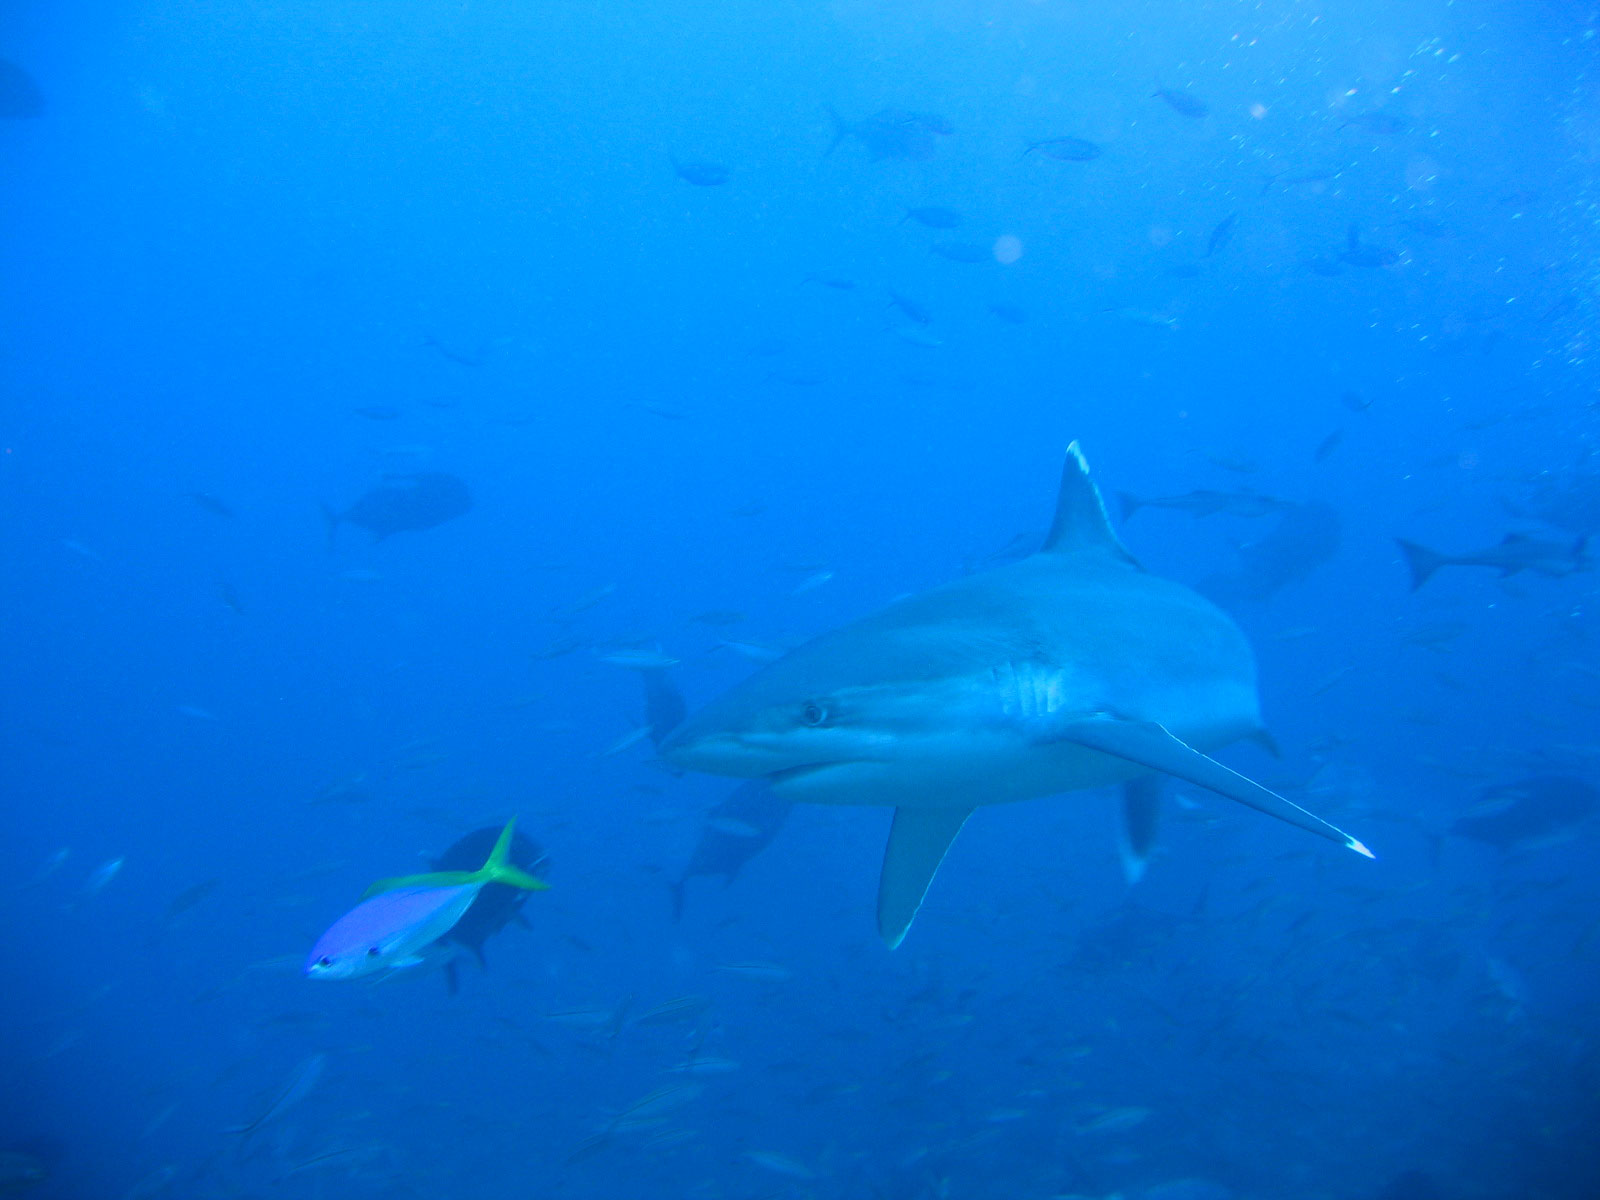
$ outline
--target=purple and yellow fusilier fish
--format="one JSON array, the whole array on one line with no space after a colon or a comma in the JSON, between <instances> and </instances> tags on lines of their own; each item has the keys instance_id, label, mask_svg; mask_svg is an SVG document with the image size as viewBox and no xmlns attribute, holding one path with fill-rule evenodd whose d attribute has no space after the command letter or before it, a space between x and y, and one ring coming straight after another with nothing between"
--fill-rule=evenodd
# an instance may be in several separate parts
<instances>
[{"instance_id":1,"label":"purple and yellow fusilier fish","mask_svg":"<svg viewBox=\"0 0 1600 1200\"><path fill-rule=\"evenodd\" d=\"M483 867L476 871L445 871L379 880L368 888L360 904L337 920L319 939L305 963L304 974L311 979L353 979L422 964L425 953L457 924L486 884L498 883L526 890L545 890L549 885L511 864L509 854L516 818L507 823Z\"/></svg>"}]
</instances>

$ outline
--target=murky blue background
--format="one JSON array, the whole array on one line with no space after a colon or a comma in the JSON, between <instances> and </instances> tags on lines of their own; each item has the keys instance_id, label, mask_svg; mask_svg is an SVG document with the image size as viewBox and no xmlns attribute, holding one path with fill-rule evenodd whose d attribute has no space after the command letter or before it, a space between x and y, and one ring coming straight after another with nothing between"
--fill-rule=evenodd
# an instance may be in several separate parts
<instances>
[{"instance_id":1,"label":"murky blue background","mask_svg":"<svg viewBox=\"0 0 1600 1200\"><path fill-rule=\"evenodd\" d=\"M0 16L0 191L0 912L0 1145L46 1164L36 1197L589 1196L1406 1200L1595 1196L1600 958L1594 823L1578 820L1503 849L1449 831L1497 788L1536 777L1597 781L1596 575L1447 568L1414 594L1394 537L1470 553L1520 530L1567 545L1600 527L1593 341L1600 234L1600 11L1591 3L1393 2L515 3L511 1L13 3ZM1157 862L1132 890L1117 865L1114 798L1093 793L985 809L966 827L904 948L886 952L871 918L885 812L800 808L730 885L692 877L676 922L670 892L732 782L664 772L637 733L644 705L636 673L601 659L618 648L659 648L696 703L753 668L726 640L779 648L968 569L1047 522L1064 445L1079 437L1108 496L1247 490L1332 509L1335 528L1300 534L1280 518L1140 510L1121 532L1150 568L1221 596L1254 641L1279 761L1242 746L1228 760L1351 829L1379 852L1371 864L1224 801L1176 788ZM438 973L362 986L303 981L302 955L363 889L514 813L551 854L551 882L450 997ZM458 520L380 540L323 522L390 476L428 470L467 480L476 505ZM308 1094L246 1138L223 1130L257 1120L310 1062L323 1068ZM1087 139L1099 157L1061 162L1031 142ZM961 215L948 231L906 217L926 205ZM1184 115L1158 89L1203 101L1205 116Z\"/></svg>"}]
</instances>

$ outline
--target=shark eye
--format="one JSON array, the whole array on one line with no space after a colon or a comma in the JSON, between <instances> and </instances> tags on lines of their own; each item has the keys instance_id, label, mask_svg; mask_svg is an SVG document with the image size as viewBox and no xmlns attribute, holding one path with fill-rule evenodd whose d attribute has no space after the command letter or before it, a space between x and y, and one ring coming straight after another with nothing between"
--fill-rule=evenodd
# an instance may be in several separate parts
<instances>
[{"instance_id":1,"label":"shark eye","mask_svg":"<svg viewBox=\"0 0 1600 1200\"><path fill-rule=\"evenodd\" d=\"M815 702L807 702L801 709L801 719L805 725L815 727L823 724L827 717L827 712L821 705Z\"/></svg>"},{"instance_id":2,"label":"shark eye","mask_svg":"<svg viewBox=\"0 0 1600 1200\"><path fill-rule=\"evenodd\" d=\"M318 965L322 967L327 968L332 966L332 961L330 957L324 956L318 959Z\"/></svg>"}]
</instances>

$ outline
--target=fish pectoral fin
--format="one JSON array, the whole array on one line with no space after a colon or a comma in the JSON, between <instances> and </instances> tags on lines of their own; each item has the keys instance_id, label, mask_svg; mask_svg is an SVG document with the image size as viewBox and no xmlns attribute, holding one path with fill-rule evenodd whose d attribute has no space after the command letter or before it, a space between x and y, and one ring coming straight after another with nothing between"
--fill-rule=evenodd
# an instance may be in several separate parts
<instances>
[{"instance_id":1,"label":"fish pectoral fin","mask_svg":"<svg viewBox=\"0 0 1600 1200\"><path fill-rule=\"evenodd\" d=\"M878 922L880 934L891 950L898 947L909 929L936 871L972 810L896 808L885 852L878 895Z\"/></svg>"},{"instance_id":2,"label":"fish pectoral fin","mask_svg":"<svg viewBox=\"0 0 1600 1200\"><path fill-rule=\"evenodd\" d=\"M1130 886L1139 882L1146 870L1157 835L1163 778L1158 775L1145 775L1129 781L1123 786L1123 825L1120 843L1121 858L1125 876Z\"/></svg>"},{"instance_id":3,"label":"fish pectoral fin","mask_svg":"<svg viewBox=\"0 0 1600 1200\"><path fill-rule=\"evenodd\" d=\"M1059 727L1052 740L1069 741L1187 781L1343 845L1369 858L1375 856L1357 839L1283 797L1188 746L1158 723L1133 721L1109 717L1097 717L1068 722Z\"/></svg>"}]
</instances>

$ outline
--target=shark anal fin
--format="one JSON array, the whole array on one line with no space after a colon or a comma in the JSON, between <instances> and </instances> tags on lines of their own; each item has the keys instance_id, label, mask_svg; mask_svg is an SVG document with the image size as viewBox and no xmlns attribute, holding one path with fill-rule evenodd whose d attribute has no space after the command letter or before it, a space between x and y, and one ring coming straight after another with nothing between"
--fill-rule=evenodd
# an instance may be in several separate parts
<instances>
[{"instance_id":1,"label":"shark anal fin","mask_svg":"<svg viewBox=\"0 0 1600 1200\"><path fill-rule=\"evenodd\" d=\"M883 861L878 898L878 922L880 934L891 949L898 947L912 923L935 873L971 810L896 808Z\"/></svg>"},{"instance_id":2,"label":"shark anal fin","mask_svg":"<svg viewBox=\"0 0 1600 1200\"><path fill-rule=\"evenodd\" d=\"M1075 721L1061 727L1057 737L1192 783L1348 847L1370 858L1374 856L1359 840L1297 805L1188 746L1158 723L1130 721L1106 717Z\"/></svg>"},{"instance_id":3,"label":"shark anal fin","mask_svg":"<svg viewBox=\"0 0 1600 1200\"><path fill-rule=\"evenodd\" d=\"M1123 790L1123 824L1121 846L1121 856L1125 876L1130 886L1139 882L1145 872L1157 835L1161 794L1163 781L1159 775L1146 775L1127 782Z\"/></svg>"}]
</instances>

